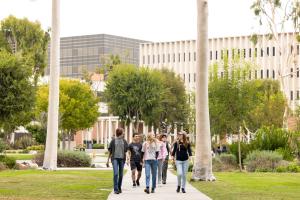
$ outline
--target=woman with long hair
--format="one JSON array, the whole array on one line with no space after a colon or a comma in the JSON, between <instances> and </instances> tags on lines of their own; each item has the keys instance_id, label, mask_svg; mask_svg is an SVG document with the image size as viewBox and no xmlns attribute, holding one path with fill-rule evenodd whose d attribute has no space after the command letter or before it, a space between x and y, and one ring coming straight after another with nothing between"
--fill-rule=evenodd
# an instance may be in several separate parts
<instances>
[{"instance_id":1,"label":"woman with long hair","mask_svg":"<svg viewBox=\"0 0 300 200\"><path fill-rule=\"evenodd\" d=\"M172 154L173 160L175 159L174 156L176 156L177 179L177 190L176 188L177 193L179 193L181 188L182 193L186 193L185 187L186 183L186 176L188 171L189 161L189 157L192 156L191 147L191 146L188 140L185 132L179 132L178 135L178 141L174 143L174 148L173 146Z\"/></svg>"},{"instance_id":2,"label":"woman with long hair","mask_svg":"<svg viewBox=\"0 0 300 200\"><path fill-rule=\"evenodd\" d=\"M150 193L150 189L149 191L150 185L150 176L152 176L152 184L151 193L154 193L155 191L156 185L157 165L157 160L159 152L160 151L159 146L154 134L152 133L148 133L146 140L143 144L142 149L142 157L144 161L145 165L145 173L146 183L146 187L144 191L148 194Z\"/></svg>"}]
</instances>

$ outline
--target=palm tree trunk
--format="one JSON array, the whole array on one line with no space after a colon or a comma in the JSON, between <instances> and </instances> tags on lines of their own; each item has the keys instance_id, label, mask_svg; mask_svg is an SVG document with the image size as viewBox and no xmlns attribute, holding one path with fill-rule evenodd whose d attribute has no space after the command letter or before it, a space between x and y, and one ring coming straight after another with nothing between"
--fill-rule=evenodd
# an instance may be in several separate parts
<instances>
[{"instance_id":1,"label":"palm tree trunk","mask_svg":"<svg viewBox=\"0 0 300 200\"><path fill-rule=\"evenodd\" d=\"M60 56L60 24L59 26L60 18L60 0L52 0L52 30L51 41L50 76L49 96L48 119L47 133L46 146L43 165L43 168L47 170L57 170L57 152L58 130L58 120L59 98L59 88Z\"/></svg>"},{"instance_id":2,"label":"palm tree trunk","mask_svg":"<svg viewBox=\"0 0 300 200\"><path fill-rule=\"evenodd\" d=\"M196 82L196 142L196 148L194 166L192 176L192 180L197 181L211 181L215 180L212 171L211 137L210 130L208 99L208 58L207 54L208 50L208 0L197 0L197 62L196 73L197 77Z\"/></svg>"}]
</instances>

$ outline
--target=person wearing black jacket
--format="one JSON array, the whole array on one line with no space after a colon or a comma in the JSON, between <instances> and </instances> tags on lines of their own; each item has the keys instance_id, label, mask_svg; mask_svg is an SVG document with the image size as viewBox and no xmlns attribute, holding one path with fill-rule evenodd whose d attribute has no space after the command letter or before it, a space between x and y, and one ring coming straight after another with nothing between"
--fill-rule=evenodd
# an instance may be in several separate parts
<instances>
[{"instance_id":1,"label":"person wearing black jacket","mask_svg":"<svg viewBox=\"0 0 300 200\"><path fill-rule=\"evenodd\" d=\"M108 160L107 161L107 165L109 165L109 160L110 158L113 166L113 172L114 176L113 180L114 184L114 193L117 194L122 193L122 188L121 190L122 184L124 166L126 158L126 153L128 149L128 144L126 140L124 139L123 134L123 129L121 128L117 128L116 131L116 138L111 141L108 148L109 152Z\"/></svg>"},{"instance_id":2,"label":"person wearing black jacket","mask_svg":"<svg viewBox=\"0 0 300 200\"><path fill-rule=\"evenodd\" d=\"M177 193L180 192L180 187L182 191L182 193L186 193L185 187L186 183L186 176L188 171L189 161L189 157L192 156L191 147L190 143L188 142L187 137L185 132L179 132L178 135L178 141L174 143L174 148L173 146L172 154L173 160L175 159L174 156L176 156L177 179Z\"/></svg>"}]
</instances>

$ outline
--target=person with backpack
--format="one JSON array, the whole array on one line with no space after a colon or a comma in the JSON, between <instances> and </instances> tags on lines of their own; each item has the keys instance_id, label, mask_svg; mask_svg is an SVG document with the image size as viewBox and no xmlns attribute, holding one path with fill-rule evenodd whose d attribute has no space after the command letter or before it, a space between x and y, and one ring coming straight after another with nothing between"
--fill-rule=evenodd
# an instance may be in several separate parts
<instances>
[{"instance_id":1,"label":"person with backpack","mask_svg":"<svg viewBox=\"0 0 300 200\"><path fill-rule=\"evenodd\" d=\"M129 144L128 149L128 158L127 162L128 164L130 159L130 164L132 175L133 187L140 186L140 184L139 179L140 181L143 166L142 165L142 145L140 142L140 137L138 133L134 133L133 136L133 142ZM137 179L136 176L136 171L137 173Z\"/></svg>"},{"instance_id":2,"label":"person with backpack","mask_svg":"<svg viewBox=\"0 0 300 200\"><path fill-rule=\"evenodd\" d=\"M118 194L122 193L122 186L123 174L124 166L126 158L126 153L128 148L128 144L126 140L124 139L123 130L122 128L117 128L116 131L116 137L110 142L108 150L109 154L107 162L108 167L110 158L113 166L113 170L114 194Z\"/></svg>"},{"instance_id":3,"label":"person with backpack","mask_svg":"<svg viewBox=\"0 0 300 200\"><path fill-rule=\"evenodd\" d=\"M145 193L149 194L150 192L149 187L150 189L150 178L152 175L152 184L151 193L154 193L156 188L157 165L157 159L160 151L159 146L154 134L152 133L148 133L146 140L143 144L142 149L142 157L144 161L145 165L145 173L146 183L146 187L144 191Z\"/></svg>"},{"instance_id":4,"label":"person with backpack","mask_svg":"<svg viewBox=\"0 0 300 200\"><path fill-rule=\"evenodd\" d=\"M191 146L187 138L186 133L182 131L178 133L178 141L174 143L174 146L172 151L172 155L173 161L175 158L173 157L176 157L177 178L177 187L176 192L179 193L181 188L182 193L186 193L185 187L186 183L186 178L188 170L189 164L189 157L192 156Z\"/></svg>"}]
</instances>

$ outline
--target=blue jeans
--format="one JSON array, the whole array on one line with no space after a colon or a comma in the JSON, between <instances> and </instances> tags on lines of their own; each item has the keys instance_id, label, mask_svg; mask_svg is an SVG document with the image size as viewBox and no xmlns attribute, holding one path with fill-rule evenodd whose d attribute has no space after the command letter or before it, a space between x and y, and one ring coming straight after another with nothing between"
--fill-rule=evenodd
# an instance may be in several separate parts
<instances>
[{"instance_id":1,"label":"blue jeans","mask_svg":"<svg viewBox=\"0 0 300 200\"><path fill-rule=\"evenodd\" d=\"M114 191L119 191L121 189L123 176L124 163L125 163L124 159L118 158L114 158L112 162L113 168L114 179L113 177L114 184Z\"/></svg>"},{"instance_id":2,"label":"blue jeans","mask_svg":"<svg viewBox=\"0 0 300 200\"><path fill-rule=\"evenodd\" d=\"M156 187L156 181L157 171L157 167L158 163L157 160L145 160L145 167L146 183L146 188L149 188L150 184L150 172L151 170L152 180L152 189L155 189Z\"/></svg>"},{"instance_id":3,"label":"blue jeans","mask_svg":"<svg viewBox=\"0 0 300 200\"><path fill-rule=\"evenodd\" d=\"M186 182L186 175L188 171L189 161L190 160L182 161L176 160L177 176L177 186L182 186L180 187L185 188Z\"/></svg>"}]
</instances>

